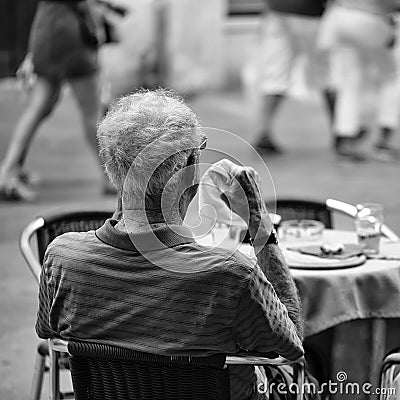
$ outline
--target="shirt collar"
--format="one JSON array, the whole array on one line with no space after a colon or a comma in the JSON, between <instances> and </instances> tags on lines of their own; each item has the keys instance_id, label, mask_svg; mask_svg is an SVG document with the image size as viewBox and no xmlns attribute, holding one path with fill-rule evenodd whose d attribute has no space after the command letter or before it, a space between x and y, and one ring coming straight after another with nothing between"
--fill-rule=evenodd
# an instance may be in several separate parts
<instances>
[{"instance_id":1,"label":"shirt collar","mask_svg":"<svg viewBox=\"0 0 400 400\"><path fill-rule=\"evenodd\" d=\"M173 225L161 227L150 232L138 233L127 233L117 230L114 226L119 222L114 219L108 219L95 233L98 239L111 246L124 250L140 252L165 249L166 247L170 248L179 245L193 242L193 238L190 230L189 229L179 225Z\"/></svg>"}]
</instances>

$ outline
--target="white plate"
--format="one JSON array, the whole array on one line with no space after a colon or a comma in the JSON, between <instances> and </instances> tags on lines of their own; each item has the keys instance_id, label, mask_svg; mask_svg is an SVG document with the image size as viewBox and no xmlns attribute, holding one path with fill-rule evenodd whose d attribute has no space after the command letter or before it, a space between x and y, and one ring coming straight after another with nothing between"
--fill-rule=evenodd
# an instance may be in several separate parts
<instances>
[{"instance_id":1,"label":"white plate","mask_svg":"<svg viewBox=\"0 0 400 400\"><path fill-rule=\"evenodd\" d=\"M315 256L310 255L302 254L296 251L284 250L285 259L290 268L299 269L315 270L316 269L320 270L337 269L348 268L358 266L366 262L366 255L360 255L343 259L333 259L323 258Z\"/></svg>"}]
</instances>

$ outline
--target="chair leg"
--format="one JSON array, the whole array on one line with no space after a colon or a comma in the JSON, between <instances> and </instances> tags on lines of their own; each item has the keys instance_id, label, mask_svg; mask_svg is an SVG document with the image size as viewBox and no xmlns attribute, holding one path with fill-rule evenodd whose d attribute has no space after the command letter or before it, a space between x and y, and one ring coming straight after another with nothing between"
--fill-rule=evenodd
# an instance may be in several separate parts
<instances>
[{"instance_id":1,"label":"chair leg","mask_svg":"<svg viewBox=\"0 0 400 400\"><path fill-rule=\"evenodd\" d=\"M48 352L47 343L43 342L38 346L37 351L36 359L34 368L34 372L31 387L30 396L30 400L40 400L42 388L44 374L46 370L46 357L48 356Z\"/></svg>"},{"instance_id":2,"label":"chair leg","mask_svg":"<svg viewBox=\"0 0 400 400\"><path fill-rule=\"evenodd\" d=\"M45 357L41 355L38 353L36 357L35 365L30 394L30 400L40 400L43 380L43 378L45 370Z\"/></svg>"},{"instance_id":3,"label":"chair leg","mask_svg":"<svg viewBox=\"0 0 400 400\"><path fill-rule=\"evenodd\" d=\"M60 400L61 396L60 395L60 381L59 358L59 353L51 349L50 354L50 400Z\"/></svg>"}]
</instances>

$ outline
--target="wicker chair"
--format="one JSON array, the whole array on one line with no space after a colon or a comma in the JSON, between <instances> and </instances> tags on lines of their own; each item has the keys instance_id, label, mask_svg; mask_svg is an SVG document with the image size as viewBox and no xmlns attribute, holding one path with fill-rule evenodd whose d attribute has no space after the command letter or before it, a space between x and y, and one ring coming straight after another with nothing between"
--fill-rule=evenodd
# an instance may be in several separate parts
<instances>
[{"instance_id":1,"label":"wicker chair","mask_svg":"<svg viewBox=\"0 0 400 400\"><path fill-rule=\"evenodd\" d=\"M333 199L328 199L325 201L319 201L302 199L288 198L278 198L276 201L272 200L267 200L266 203L268 209L273 211L276 205L276 213L282 217L282 221L293 219L310 219L323 222L326 228L333 228L333 213L339 213L352 218L356 217L357 210L356 206L350 204L345 202ZM382 235L393 241L399 241L400 239L388 226L384 224L381 229Z\"/></svg>"},{"instance_id":2,"label":"wicker chair","mask_svg":"<svg viewBox=\"0 0 400 400\"><path fill-rule=\"evenodd\" d=\"M266 201L267 208L273 210L276 204L276 213L282 217L282 221L297 219L309 219L321 221L328 228L332 228L332 215L325 202L321 202L312 200L283 198L275 201L269 200Z\"/></svg>"},{"instance_id":3,"label":"wicker chair","mask_svg":"<svg viewBox=\"0 0 400 400\"><path fill-rule=\"evenodd\" d=\"M326 199L326 206L331 212L335 212L343 214L353 218L356 216L357 210L356 206L338 200L332 199ZM399 236L394 232L384 223L381 228L381 234L388 239L392 241L400 241Z\"/></svg>"},{"instance_id":4,"label":"wicker chair","mask_svg":"<svg viewBox=\"0 0 400 400\"><path fill-rule=\"evenodd\" d=\"M58 236L67 232L77 232L88 231L100 227L107 218L111 217L112 212L108 211L79 211L75 212L68 212L39 217L30 223L22 232L20 238L20 246L21 252L31 271L38 284L40 277L41 267L47 246ZM43 340L38 345L35 366L30 395L30 400L40 400L44 373L48 371L49 350L47 341ZM68 365L64 357L59 357L59 361L57 364L57 374ZM36 253L31 246L31 239L36 235L37 251ZM74 398L73 393L62 393L59 398Z\"/></svg>"},{"instance_id":5,"label":"wicker chair","mask_svg":"<svg viewBox=\"0 0 400 400\"><path fill-rule=\"evenodd\" d=\"M59 235L69 232L83 232L99 228L112 215L112 211L72 211L35 218L22 232L20 238L20 246L21 252L37 282L39 282L42 263L47 246ZM81 347L75 342L68 347L60 346L60 342L56 341L57 345L53 351L49 350L48 341L41 341L37 348L37 355L30 396L30 400L40 400L44 373L50 370L51 380L51 399L56 400L71 398L81 399L91 399L91 397L77 397L82 395L69 392L60 392L60 370L70 367L67 356L67 351L77 357ZM281 365L294 364L295 378L300 385L304 380L304 358L300 359L293 363L282 358L273 359L254 357L248 357L244 359L240 357L228 357L229 364L258 364ZM93 399L122 399L126 400L130 398L118 395L119 388L116 392L108 393L106 397L93 397ZM137 397L150 400L174 398L190 399L192 397L178 397L175 392L171 397L165 397L165 393L160 397ZM31 243L32 237L36 235L37 247L37 253L33 250ZM139 380L136 385L143 381L142 374ZM198 399L210 398L209 397L197 397ZM301 393L295 399L301 399ZM106 353L110 348L103 348ZM71 370L73 379L75 373ZM187 358L187 362L194 358ZM115 380L121 379L117 375ZM215 357L219 360L222 356ZM216 365L211 364L211 369ZM71 365L78 365L73 362ZM156 381L161 377L157 376ZM211 399L220 397L210 397ZM109 353L105 354L109 357Z\"/></svg>"},{"instance_id":6,"label":"wicker chair","mask_svg":"<svg viewBox=\"0 0 400 400\"><path fill-rule=\"evenodd\" d=\"M230 399L229 365L239 364L258 365L293 365L294 373L293 381L301 388L304 381L304 364L302 359L292 362L282 358L271 359L257 355L243 355L227 356L223 354L219 354L203 357L171 357L139 352L118 347L86 342L72 341L50 340L52 365L56 365L57 357L68 351L73 385L76 400L226 400ZM52 393L57 393L60 385L57 380L58 372L51 370ZM293 394L293 399L302 400L301 389L298 394ZM51 400L59 400L55 396Z\"/></svg>"}]
</instances>

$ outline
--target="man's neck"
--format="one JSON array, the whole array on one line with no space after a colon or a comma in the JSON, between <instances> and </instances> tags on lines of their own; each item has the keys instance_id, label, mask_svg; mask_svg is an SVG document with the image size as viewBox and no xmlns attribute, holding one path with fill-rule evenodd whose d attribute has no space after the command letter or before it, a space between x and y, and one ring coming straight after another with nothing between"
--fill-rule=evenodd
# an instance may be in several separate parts
<instances>
[{"instance_id":1,"label":"man's neck","mask_svg":"<svg viewBox=\"0 0 400 400\"><path fill-rule=\"evenodd\" d=\"M143 233L151 231L158 228L164 227L170 225L182 225L182 222L180 218L169 218L167 221L162 218L155 218L147 219L143 221L143 218L135 217L131 215L127 216L124 213L120 221L116 224L115 228L123 232L130 233Z\"/></svg>"}]
</instances>

